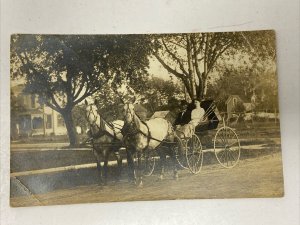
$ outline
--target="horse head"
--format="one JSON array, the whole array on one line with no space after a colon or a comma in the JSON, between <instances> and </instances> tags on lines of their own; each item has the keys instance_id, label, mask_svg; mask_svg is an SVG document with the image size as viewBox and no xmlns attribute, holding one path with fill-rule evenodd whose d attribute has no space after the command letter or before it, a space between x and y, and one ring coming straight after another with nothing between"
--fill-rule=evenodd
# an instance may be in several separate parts
<instances>
[{"instance_id":1,"label":"horse head","mask_svg":"<svg viewBox=\"0 0 300 225\"><path fill-rule=\"evenodd\" d=\"M86 99L85 101L86 109L86 117L90 125L94 125L96 124L98 119L100 119L100 115L98 114L98 110L96 105L97 103L96 99L94 103L95 104L88 103Z\"/></svg>"},{"instance_id":2,"label":"horse head","mask_svg":"<svg viewBox=\"0 0 300 225\"><path fill-rule=\"evenodd\" d=\"M125 122L130 123L132 123L134 116L135 112L134 109L134 105L131 103L126 103L124 106L123 110L123 114Z\"/></svg>"}]
</instances>

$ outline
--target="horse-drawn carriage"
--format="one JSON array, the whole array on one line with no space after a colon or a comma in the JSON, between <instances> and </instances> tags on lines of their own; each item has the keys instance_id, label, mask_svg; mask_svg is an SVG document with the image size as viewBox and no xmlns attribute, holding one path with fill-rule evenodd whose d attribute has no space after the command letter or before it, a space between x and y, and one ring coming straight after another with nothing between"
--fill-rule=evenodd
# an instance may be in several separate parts
<instances>
[{"instance_id":1,"label":"horse-drawn carriage","mask_svg":"<svg viewBox=\"0 0 300 225\"><path fill-rule=\"evenodd\" d=\"M220 165L226 168L233 168L238 163L240 156L240 141L234 129L226 125L224 118L222 118L213 100L201 101L201 106L205 111L203 119L195 128L194 132L190 135L186 137L181 137L175 133L173 141L163 141L160 147L163 148L172 148L176 155L176 159L181 167L190 170L190 172L196 174L200 172L202 167L203 161L204 151L214 151L215 156ZM148 176L152 174L156 163L155 162L157 158L154 153L150 151L145 151L143 157L143 165L144 175ZM212 141L213 143L213 149L204 149L200 139L205 132L211 130L217 130Z\"/></svg>"},{"instance_id":2,"label":"horse-drawn carriage","mask_svg":"<svg viewBox=\"0 0 300 225\"><path fill-rule=\"evenodd\" d=\"M128 166L134 171L134 162L136 162L139 173L149 177L153 173L158 156L156 153L158 149L165 148L170 150L173 156L174 162L177 161L182 168L188 169L195 174L199 173L202 167L203 161L203 153L202 144L199 137L201 137L203 131L213 130L217 129L213 141L213 149L206 149L206 151L214 151L217 160L224 168L232 168L238 163L240 156L240 144L238 136L234 130L226 125L224 118L222 119L215 104L212 100L201 101L201 106L205 112L201 123L197 125L191 135L182 137L175 132L172 125L167 121L163 119L155 119L144 122L136 115L132 104L125 104L124 111L124 117L125 121L118 122L116 125L105 122L97 112L96 108L89 106L87 116L92 130L94 130L92 136L97 137L100 141L97 146L92 146L98 160L98 168L101 168L99 154L107 153L104 157L106 161L104 171L107 171L107 161L109 152L117 152L111 147L115 146L122 147L126 147ZM109 139L105 138L103 144L98 135L107 135ZM174 165L174 172L177 176L177 166ZM161 154L160 156L161 161L165 161ZM163 162L161 164L163 169Z\"/></svg>"}]
</instances>

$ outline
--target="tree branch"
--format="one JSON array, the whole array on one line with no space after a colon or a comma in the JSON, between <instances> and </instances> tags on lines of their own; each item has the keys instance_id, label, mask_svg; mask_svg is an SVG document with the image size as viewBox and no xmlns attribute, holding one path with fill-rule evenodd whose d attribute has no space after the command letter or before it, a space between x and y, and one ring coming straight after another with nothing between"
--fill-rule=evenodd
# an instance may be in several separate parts
<instances>
[{"instance_id":1,"label":"tree branch","mask_svg":"<svg viewBox=\"0 0 300 225\"><path fill-rule=\"evenodd\" d=\"M80 94L83 89L83 88L85 85L86 81L82 81L79 88L77 92L75 94L75 90L74 93L74 100L77 99L77 98Z\"/></svg>"},{"instance_id":2,"label":"tree branch","mask_svg":"<svg viewBox=\"0 0 300 225\"><path fill-rule=\"evenodd\" d=\"M187 77L188 75L188 74L185 69L184 66L179 58L170 50L169 49L163 39L162 37L162 42L168 54L170 54L173 59L178 63L180 68L184 75L185 74Z\"/></svg>"},{"instance_id":3,"label":"tree branch","mask_svg":"<svg viewBox=\"0 0 300 225\"><path fill-rule=\"evenodd\" d=\"M214 57L211 61L208 66L208 69L207 74L211 71L218 58L230 47L232 43L230 41L225 45L224 46Z\"/></svg>"},{"instance_id":4,"label":"tree branch","mask_svg":"<svg viewBox=\"0 0 300 225\"><path fill-rule=\"evenodd\" d=\"M46 105L52 109L60 113L62 112L62 108L59 107L59 108L53 105L48 101L44 103L46 104Z\"/></svg>"},{"instance_id":5,"label":"tree branch","mask_svg":"<svg viewBox=\"0 0 300 225\"><path fill-rule=\"evenodd\" d=\"M161 57L155 52L154 51L154 55L157 59L167 71L171 73L177 77L181 79L185 79L185 75L178 72L174 69L173 69L165 63Z\"/></svg>"}]
</instances>

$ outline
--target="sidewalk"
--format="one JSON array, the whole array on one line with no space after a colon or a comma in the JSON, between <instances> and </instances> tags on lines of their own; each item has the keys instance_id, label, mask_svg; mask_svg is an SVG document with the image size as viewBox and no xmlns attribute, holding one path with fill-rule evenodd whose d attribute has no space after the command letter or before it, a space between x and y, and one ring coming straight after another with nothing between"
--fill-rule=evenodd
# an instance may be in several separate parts
<instances>
[{"instance_id":1,"label":"sidewalk","mask_svg":"<svg viewBox=\"0 0 300 225\"><path fill-rule=\"evenodd\" d=\"M53 142L45 143L22 143L12 142L10 146L12 152L17 151L40 151L59 150L89 150L91 149L87 147L83 147L69 148L69 144L68 142L62 143Z\"/></svg>"}]
</instances>

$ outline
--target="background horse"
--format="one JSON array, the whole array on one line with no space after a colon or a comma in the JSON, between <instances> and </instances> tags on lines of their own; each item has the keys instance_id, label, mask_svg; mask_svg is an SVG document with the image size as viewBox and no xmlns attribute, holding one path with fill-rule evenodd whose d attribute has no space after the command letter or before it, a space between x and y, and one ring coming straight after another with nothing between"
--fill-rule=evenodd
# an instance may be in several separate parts
<instances>
[{"instance_id":1,"label":"background horse","mask_svg":"<svg viewBox=\"0 0 300 225\"><path fill-rule=\"evenodd\" d=\"M102 177L104 177L104 185L107 181L108 163L109 156L113 153L117 160L118 166L118 173L116 177L116 181L120 179L122 167L122 159L120 156L119 151L122 146L123 134L122 136L121 130L124 125L124 121L120 120L116 120L111 123L106 122L100 115L98 112L96 105L92 104L89 105L85 100L86 108L86 116L89 123L90 129L88 133L91 139L93 148L93 152L97 160L97 168L99 172L99 180L102 181ZM104 174L102 174L101 165L101 158L104 162Z\"/></svg>"},{"instance_id":2,"label":"background horse","mask_svg":"<svg viewBox=\"0 0 300 225\"><path fill-rule=\"evenodd\" d=\"M171 123L166 120L161 118L157 118L149 120L145 122L141 121L139 117L135 113L133 104L125 104L123 113L125 122L122 132L124 137L125 144L127 148L127 153L128 165L131 172L131 177L134 178L134 166L132 156L137 151L138 159L138 164L137 173L138 183L141 187L142 183L141 162L141 155L145 149L151 150L155 150L166 138L172 139L173 129ZM163 151L158 151L162 160L161 161L161 177L163 176L165 160L166 157ZM171 155L174 165L174 177L177 178L178 176L177 171L175 154Z\"/></svg>"}]
</instances>

